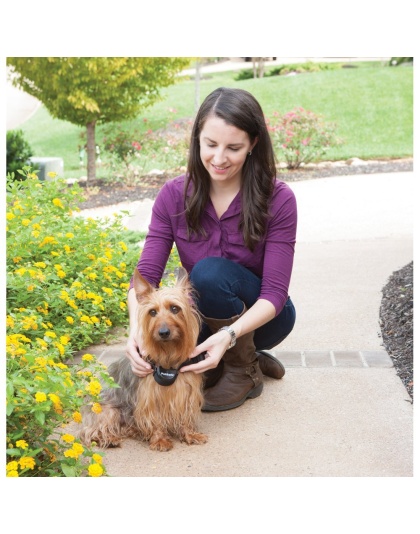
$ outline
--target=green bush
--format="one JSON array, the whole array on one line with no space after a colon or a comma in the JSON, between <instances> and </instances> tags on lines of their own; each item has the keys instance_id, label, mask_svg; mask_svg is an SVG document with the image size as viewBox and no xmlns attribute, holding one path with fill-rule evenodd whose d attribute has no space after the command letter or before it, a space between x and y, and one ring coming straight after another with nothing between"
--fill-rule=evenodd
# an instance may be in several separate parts
<instances>
[{"instance_id":1,"label":"green bush","mask_svg":"<svg viewBox=\"0 0 420 534\"><path fill-rule=\"evenodd\" d=\"M29 164L29 158L33 156L33 152L31 147L25 138L22 130L7 130L6 149L6 174L14 174L14 179L20 180L24 177L17 172L24 166Z\"/></svg>"},{"instance_id":2,"label":"green bush","mask_svg":"<svg viewBox=\"0 0 420 534\"><path fill-rule=\"evenodd\" d=\"M62 180L39 181L35 173L26 168L18 173L25 179L18 183L8 176L7 195L7 334L6 341L7 365L7 476L99 476L106 473L99 455L84 447L61 428L70 423L81 423L80 407L88 402L97 411L101 382L112 384L103 365L90 354L85 355L79 364L70 364L74 351L102 340L110 327L127 323L126 296L130 276L139 255L138 245L124 243L124 228L119 217L112 221L98 221L75 216L77 201L81 199L79 186L69 188Z\"/></svg>"},{"instance_id":3,"label":"green bush","mask_svg":"<svg viewBox=\"0 0 420 534\"><path fill-rule=\"evenodd\" d=\"M286 161L288 169L296 169L304 163L316 160L326 153L327 149L342 142L335 134L335 125L331 123L325 123L323 119L312 112L299 107L281 116L277 113L274 113L272 118L267 120L267 126L271 136L276 154L279 159L283 158Z\"/></svg>"},{"instance_id":4,"label":"green bush","mask_svg":"<svg viewBox=\"0 0 420 534\"><path fill-rule=\"evenodd\" d=\"M233 76L233 79L236 81L240 81L244 80L251 79L254 77L253 70L251 69L243 69L245 70L240 70L237 74Z\"/></svg>"},{"instance_id":5,"label":"green bush","mask_svg":"<svg viewBox=\"0 0 420 534\"><path fill-rule=\"evenodd\" d=\"M341 67L341 65L337 63L333 62L329 63L321 63L308 62L304 63L290 64L280 65L272 68L265 76L273 76L284 75L292 73L317 72L337 69Z\"/></svg>"},{"instance_id":6,"label":"green bush","mask_svg":"<svg viewBox=\"0 0 420 534\"><path fill-rule=\"evenodd\" d=\"M391 65L389 66L397 66L406 63L413 63L414 58L412 57L392 57L389 64Z\"/></svg>"}]
</instances>

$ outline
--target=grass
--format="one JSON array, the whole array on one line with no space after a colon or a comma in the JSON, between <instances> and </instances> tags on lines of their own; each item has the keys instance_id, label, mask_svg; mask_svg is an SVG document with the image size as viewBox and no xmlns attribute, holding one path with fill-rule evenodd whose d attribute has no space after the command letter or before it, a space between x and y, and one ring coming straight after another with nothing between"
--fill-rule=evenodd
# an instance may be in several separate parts
<instances>
[{"instance_id":1,"label":"grass","mask_svg":"<svg viewBox=\"0 0 420 534\"><path fill-rule=\"evenodd\" d=\"M238 87L250 91L259 101L267 117L276 111L282 114L299 106L321 115L327 120L336 123L338 136L344 140L343 144L328 151L324 159L339 160L357 157L364 159L379 159L411 157L413 153L413 68L405 66L389 67L378 63L358 64L355 68L345 68L288 76L269 77L239 81L234 80L235 72L225 72L205 75L200 84L200 101L218 86ZM36 156L63 157L65 178L82 176L87 171L79 165L78 146L82 144L80 136L84 129L63 121L51 118L45 108L41 107L35 115L20 127ZM134 120L125 122L121 126L136 129L141 132L163 128L174 119L194 117L195 87L194 79L185 79L162 91L162 100L151 107ZM103 127L97 126L97 143L101 143ZM159 167L158 158L153 165ZM98 170L98 177L104 171Z\"/></svg>"}]
</instances>

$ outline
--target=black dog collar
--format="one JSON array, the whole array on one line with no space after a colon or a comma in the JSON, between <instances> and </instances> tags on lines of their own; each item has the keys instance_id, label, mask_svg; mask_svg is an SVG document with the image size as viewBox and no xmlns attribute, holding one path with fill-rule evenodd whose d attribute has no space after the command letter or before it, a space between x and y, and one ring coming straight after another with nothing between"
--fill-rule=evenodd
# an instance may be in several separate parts
<instances>
[{"instance_id":1,"label":"black dog collar","mask_svg":"<svg viewBox=\"0 0 420 534\"><path fill-rule=\"evenodd\" d=\"M205 359L206 352L204 352L193 358L189 359L184 362L176 369L171 368L167 369L150 362L152 366L153 370L153 376L155 380L159 385L164 386L168 386L172 385L175 381L178 375L179 369L185 366L195 364Z\"/></svg>"}]
</instances>

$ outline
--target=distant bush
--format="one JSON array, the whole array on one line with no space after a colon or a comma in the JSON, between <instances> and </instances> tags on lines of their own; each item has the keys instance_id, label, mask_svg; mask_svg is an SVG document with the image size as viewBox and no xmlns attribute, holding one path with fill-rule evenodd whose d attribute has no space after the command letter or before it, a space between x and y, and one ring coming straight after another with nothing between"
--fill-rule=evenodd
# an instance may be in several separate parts
<instances>
[{"instance_id":1,"label":"distant bush","mask_svg":"<svg viewBox=\"0 0 420 534\"><path fill-rule=\"evenodd\" d=\"M254 75L252 69L243 69L245 70L241 70L234 76L234 80L237 81L241 81L249 79L252 79Z\"/></svg>"},{"instance_id":2,"label":"distant bush","mask_svg":"<svg viewBox=\"0 0 420 534\"><path fill-rule=\"evenodd\" d=\"M400 65L404 63L413 63L414 58L412 57L392 57L390 61L390 66L396 66Z\"/></svg>"},{"instance_id":3,"label":"distant bush","mask_svg":"<svg viewBox=\"0 0 420 534\"><path fill-rule=\"evenodd\" d=\"M336 145L342 142L335 134L335 125L331 123L327 123L319 116L312 112L299 107L281 116L277 113L274 113L272 118L267 120L267 126L273 141L273 145L277 156L286 161L288 169L296 169L303 164L316 160L326 152L328 148Z\"/></svg>"},{"instance_id":4,"label":"distant bush","mask_svg":"<svg viewBox=\"0 0 420 534\"><path fill-rule=\"evenodd\" d=\"M338 63L333 62L329 63L323 63L305 62L307 63L290 64L284 65L280 65L272 68L265 76L271 76L284 75L292 73L317 72L328 70L334 70L339 68L342 66Z\"/></svg>"},{"instance_id":5,"label":"distant bush","mask_svg":"<svg viewBox=\"0 0 420 534\"><path fill-rule=\"evenodd\" d=\"M21 180L25 177L17 172L29 163L29 158L33 156L33 151L26 139L24 138L24 134L22 130L7 130L6 149L6 175L14 173L14 180Z\"/></svg>"}]
</instances>

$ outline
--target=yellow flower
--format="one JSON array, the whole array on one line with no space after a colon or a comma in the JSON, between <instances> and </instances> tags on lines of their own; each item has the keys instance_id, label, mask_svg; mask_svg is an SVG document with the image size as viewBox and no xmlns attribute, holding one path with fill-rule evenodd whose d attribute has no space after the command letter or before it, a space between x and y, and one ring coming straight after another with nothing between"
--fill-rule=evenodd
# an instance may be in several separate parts
<instances>
[{"instance_id":1,"label":"yellow flower","mask_svg":"<svg viewBox=\"0 0 420 534\"><path fill-rule=\"evenodd\" d=\"M58 175L56 174L58 173L51 171L47 173L47 176L53 178L54 178Z\"/></svg>"},{"instance_id":2,"label":"yellow flower","mask_svg":"<svg viewBox=\"0 0 420 534\"><path fill-rule=\"evenodd\" d=\"M21 468L22 469L29 468L33 470L36 464L34 458L30 457L23 457L19 459L19 464Z\"/></svg>"},{"instance_id":3,"label":"yellow flower","mask_svg":"<svg viewBox=\"0 0 420 534\"><path fill-rule=\"evenodd\" d=\"M60 278L64 278L66 277L66 273L64 271L60 270L59 271L58 269L57 274Z\"/></svg>"},{"instance_id":4,"label":"yellow flower","mask_svg":"<svg viewBox=\"0 0 420 534\"><path fill-rule=\"evenodd\" d=\"M66 335L62 335L64 336L60 336L60 341L62 345L66 345L70 340L71 339L70 336Z\"/></svg>"},{"instance_id":5,"label":"yellow flower","mask_svg":"<svg viewBox=\"0 0 420 534\"><path fill-rule=\"evenodd\" d=\"M27 291L31 292L35 289L35 285L31 284L30 285L26 287Z\"/></svg>"},{"instance_id":6,"label":"yellow flower","mask_svg":"<svg viewBox=\"0 0 420 534\"><path fill-rule=\"evenodd\" d=\"M8 472L7 470L7 475L5 476L10 477L19 477L19 475L17 471L15 470L9 470Z\"/></svg>"},{"instance_id":7,"label":"yellow flower","mask_svg":"<svg viewBox=\"0 0 420 534\"><path fill-rule=\"evenodd\" d=\"M64 209L64 207L60 199L56 198L54 198L52 202L53 202L54 206L58 207L62 209Z\"/></svg>"},{"instance_id":8,"label":"yellow flower","mask_svg":"<svg viewBox=\"0 0 420 534\"><path fill-rule=\"evenodd\" d=\"M24 226L29 226L30 222L31 223L30 219L25 219L27 218L23 219L22 218L21 224Z\"/></svg>"},{"instance_id":9,"label":"yellow flower","mask_svg":"<svg viewBox=\"0 0 420 534\"><path fill-rule=\"evenodd\" d=\"M7 220L13 220L11 219L15 218L15 216L12 212L8 212L6 215Z\"/></svg>"},{"instance_id":10,"label":"yellow flower","mask_svg":"<svg viewBox=\"0 0 420 534\"><path fill-rule=\"evenodd\" d=\"M37 392L35 395L35 399L37 403L45 402L47 399L47 397L45 393L41 392Z\"/></svg>"},{"instance_id":11,"label":"yellow flower","mask_svg":"<svg viewBox=\"0 0 420 534\"><path fill-rule=\"evenodd\" d=\"M16 447L24 449L27 449L28 447L28 443L24 440L18 440L16 443Z\"/></svg>"},{"instance_id":12,"label":"yellow flower","mask_svg":"<svg viewBox=\"0 0 420 534\"><path fill-rule=\"evenodd\" d=\"M82 285L80 281L74 281L71 286L72 288L75 287L82 287Z\"/></svg>"},{"instance_id":13,"label":"yellow flower","mask_svg":"<svg viewBox=\"0 0 420 534\"><path fill-rule=\"evenodd\" d=\"M86 387L86 389L91 395L96 396L99 394L102 388L101 389L101 384L96 380L92 380Z\"/></svg>"},{"instance_id":14,"label":"yellow flower","mask_svg":"<svg viewBox=\"0 0 420 534\"><path fill-rule=\"evenodd\" d=\"M69 324L73 324L74 323L74 319L70 316L68 316L67 315L66 320Z\"/></svg>"},{"instance_id":15,"label":"yellow flower","mask_svg":"<svg viewBox=\"0 0 420 534\"><path fill-rule=\"evenodd\" d=\"M32 227L33 229L38 231L42 229L41 228L40 224L36 223L32 225Z\"/></svg>"},{"instance_id":16,"label":"yellow flower","mask_svg":"<svg viewBox=\"0 0 420 534\"><path fill-rule=\"evenodd\" d=\"M80 321L83 322L87 323L88 324L92 324L92 322L89 316L84 315L80 317Z\"/></svg>"},{"instance_id":17,"label":"yellow flower","mask_svg":"<svg viewBox=\"0 0 420 534\"><path fill-rule=\"evenodd\" d=\"M122 249L122 250L126 252L128 250L127 245L123 242L122 241L118 243Z\"/></svg>"},{"instance_id":18,"label":"yellow flower","mask_svg":"<svg viewBox=\"0 0 420 534\"><path fill-rule=\"evenodd\" d=\"M6 319L6 326L10 328L14 328L15 324L15 323L14 319L10 316L7 316Z\"/></svg>"},{"instance_id":19,"label":"yellow flower","mask_svg":"<svg viewBox=\"0 0 420 534\"><path fill-rule=\"evenodd\" d=\"M94 355L87 353L83 355L82 358L83 361L93 361L95 357L94 356Z\"/></svg>"},{"instance_id":20,"label":"yellow flower","mask_svg":"<svg viewBox=\"0 0 420 534\"><path fill-rule=\"evenodd\" d=\"M56 239L52 236L46 236L42 242L38 245L41 247L47 244L55 244L57 243Z\"/></svg>"},{"instance_id":21,"label":"yellow flower","mask_svg":"<svg viewBox=\"0 0 420 534\"><path fill-rule=\"evenodd\" d=\"M87 278L92 279L90 280L95 280L97 278L97 274L95 273L89 273L87 276Z\"/></svg>"},{"instance_id":22,"label":"yellow flower","mask_svg":"<svg viewBox=\"0 0 420 534\"><path fill-rule=\"evenodd\" d=\"M98 403L93 403L91 410L95 413L98 414L102 412L102 408L100 404Z\"/></svg>"},{"instance_id":23,"label":"yellow flower","mask_svg":"<svg viewBox=\"0 0 420 534\"><path fill-rule=\"evenodd\" d=\"M84 451L84 447L79 443L74 443L72 448L76 453L78 455L82 454Z\"/></svg>"},{"instance_id":24,"label":"yellow flower","mask_svg":"<svg viewBox=\"0 0 420 534\"><path fill-rule=\"evenodd\" d=\"M90 318L92 323L94 323L95 324L100 322L100 320L95 316L91 316Z\"/></svg>"},{"instance_id":25,"label":"yellow flower","mask_svg":"<svg viewBox=\"0 0 420 534\"><path fill-rule=\"evenodd\" d=\"M113 294L113 290L111 288L103 287L102 286L102 290L109 295L112 295Z\"/></svg>"},{"instance_id":26,"label":"yellow flower","mask_svg":"<svg viewBox=\"0 0 420 534\"><path fill-rule=\"evenodd\" d=\"M65 450L64 455L65 457L76 458L78 457L73 449L70 449L66 451Z\"/></svg>"},{"instance_id":27,"label":"yellow flower","mask_svg":"<svg viewBox=\"0 0 420 534\"><path fill-rule=\"evenodd\" d=\"M46 330L45 335L52 338L56 338L57 337L55 333L51 331L47 331Z\"/></svg>"},{"instance_id":28,"label":"yellow flower","mask_svg":"<svg viewBox=\"0 0 420 534\"><path fill-rule=\"evenodd\" d=\"M92 456L93 461L99 464L102 464L103 459L102 456L96 453L95 452Z\"/></svg>"},{"instance_id":29,"label":"yellow flower","mask_svg":"<svg viewBox=\"0 0 420 534\"><path fill-rule=\"evenodd\" d=\"M65 236L69 239L70 239L74 238L74 234L70 232L66 233Z\"/></svg>"},{"instance_id":30,"label":"yellow flower","mask_svg":"<svg viewBox=\"0 0 420 534\"><path fill-rule=\"evenodd\" d=\"M82 419L81 413L77 411L75 412L74 412L72 416L74 422L75 421L77 423L81 423Z\"/></svg>"},{"instance_id":31,"label":"yellow flower","mask_svg":"<svg viewBox=\"0 0 420 534\"><path fill-rule=\"evenodd\" d=\"M103 472L103 470L102 466L97 463L95 463L90 465L89 464L88 470L89 476L94 477L98 477L102 476Z\"/></svg>"},{"instance_id":32,"label":"yellow flower","mask_svg":"<svg viewBox=\"0 0 420 534\"><path fill-rule=\"evenodd\" d=\"M120 305L121 310L125 310L127 306L125 302L120 302L119 307Z\"/></svg>"},{"instance_id":33,"label":"yellow flower","mask_svg":"<svg viewBox=\"0 0 420 534\"><path fill-rule=\"evenodd\" d=\"M63 434L61 437L61 439L67 443L72 443L75 439L75 437L73 435L69 434Z\"/></svg>"},{"instance_id":34,"label":"yellow flower","mask_svg":"<svg viewBox=\"0 0 420 534\"><path fill-rule=\"evenodd\" d=\"M17 471L18 467L18 462L16 461L12 461L8 463L7 462L6 469L8 471Z\"/></svg>"}]
</instances>

